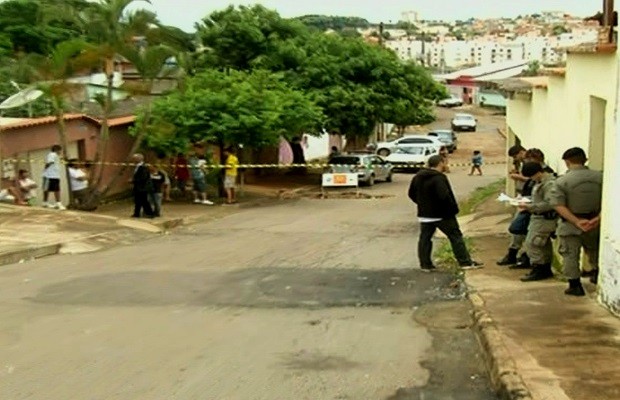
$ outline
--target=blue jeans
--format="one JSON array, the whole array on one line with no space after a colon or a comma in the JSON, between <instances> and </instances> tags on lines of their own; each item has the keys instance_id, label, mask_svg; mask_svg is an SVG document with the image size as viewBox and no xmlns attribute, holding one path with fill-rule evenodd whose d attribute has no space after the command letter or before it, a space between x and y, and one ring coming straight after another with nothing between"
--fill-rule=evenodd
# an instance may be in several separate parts
<instances>
[{"instance_id":1,"label":"blue jeans","mask_svg":"<svg viewBox=\"0 0 620 400\"><path fill-rule=\"evenodd\" d=\"M162 203L163 195L160 191L160 193L150 193L149 196L149 200L152 205L154 213L155 216L159 216L161 215Z\"/></svg>"}]
</instances>

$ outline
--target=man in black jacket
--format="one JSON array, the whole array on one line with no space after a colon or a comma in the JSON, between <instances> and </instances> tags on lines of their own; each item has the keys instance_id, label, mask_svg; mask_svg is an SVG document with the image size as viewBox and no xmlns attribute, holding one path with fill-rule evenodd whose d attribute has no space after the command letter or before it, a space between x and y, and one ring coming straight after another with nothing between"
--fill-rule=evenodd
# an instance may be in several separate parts
<instances>
[{"instance_id":1,"label":"man in black jacket","mask_svg":"<svg viewBox=\"0 0 620 400\"><path fill-rule=\"evenodd\" d=\"M482 264L472 260L463 238L456 216L459 212L458 204L454 195L447 177L443 174L444 164L443 158L439 155L428 158L428 168L420 170L412 180L409 190L409 197L418 207L418 218L421 225L418 246L418 255L421 268L426 271L436 269L431 260L432 252L432 239L436 229L442 231L450 241L453 252L462 269L471 269L480 268Z\"/></svg>"},{"instance_id":2,"label":"man in black jacket","mask_svg":"<svg viewBox=\"0 0 620 400\"><path fill-rule=\"evenodd\" d=\"M144 210L144 216L148 218L154 218L155 215L149 201L149 196L153 190L153 184L150 175L149 169L144 162L144 156L141 154L134 154L133 159L136 165L132 180L133 185L134 211L132 217L137 218L141 218L141 211Z\"/></svg>"}]
</instances>

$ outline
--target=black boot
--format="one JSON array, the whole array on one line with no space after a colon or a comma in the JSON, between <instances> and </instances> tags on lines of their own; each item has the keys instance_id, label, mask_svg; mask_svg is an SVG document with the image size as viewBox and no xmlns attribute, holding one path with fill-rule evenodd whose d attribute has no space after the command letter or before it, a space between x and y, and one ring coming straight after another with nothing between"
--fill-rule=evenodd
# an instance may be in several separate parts
<instances>
[{"instance_id":1,"label":"black boot","mask_svg":"<svg viewBox=\"0 0 620 400\"><path fill-rule=\"evenodd\" d=\"M519 258L518 262L514 265L508 268L513 269L528 269L532 268L529 257L526 253L522 253L522 254Z\"/></svg>"},{"instance_id":2,"label":"black boot","mask_svg":"<svg viewBox=\"0 0 620 400\"><path fill-rule=\"evenodd\" d=\"M526 282L539 281L552 278L554 276L551 268L551 264L546 264L542 265L534 265L532 271L527 275L521 278L521 282Z\"/></svg>"},{"instance_id":3,"label":"black boot","mask_svg":"<svg viewBox=\"0 0 620 400\"><path fill-rule=\"evenodd\" d=\"M598 284L598 279L599 271L598 269L594 269L593 271L592 269L592 273L589 279L591 283L596 284Z\"/></svg>"},{"instance_id":4,"label":"black boot","mask_svg":"<svg viewBox=\"0 0 620 400\"><path fill-rule=\"evenodd\" d=\"M581 284L580 279L570 279L569 282L569 288L565 290L565 294L567 295L576 296L585 296L585 292Z\"/></svg>"},{"instance_id":5,"label":"black boot","mask_svg":"<svg viewBox=\"0 0 620 400\"><path fill-rule=\"evenodd\" d=\"M508 252L504 257L504 258L498 261L497 264L499 266L505 266L514 265L516 264L518 260L517 259L518 249L509 248Z\"/></svg>"}]
</instances>

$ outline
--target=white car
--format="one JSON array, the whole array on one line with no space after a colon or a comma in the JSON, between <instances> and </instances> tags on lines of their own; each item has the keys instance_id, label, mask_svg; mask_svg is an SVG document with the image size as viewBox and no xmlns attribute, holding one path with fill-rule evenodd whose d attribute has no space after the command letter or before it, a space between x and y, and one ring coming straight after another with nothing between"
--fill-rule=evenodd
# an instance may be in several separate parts
<instances>
[{"instance_id":1,"label":"white car","mask_svg":"<svg viewBox=\"0 0 620 400\"><path fill-rule=\"evenodd\" d=\"M441 107L459 107L463 105L463 100L457 97L458 96L451 95L451 96L445 99L443 99L437 102L437 105Z\"/></svg>"},{"instance_id":2,"label":"white car","mask_svg":"<svg viewBox=\"0 0 620 400\"><path fill-rule=\"evenodd\" d=\"M438 150L434 146L424 145L414 145L395 149L389 156L384 159L393 165L395 169L400 169L416 171L426 164L428 160L431 156L439 154Z\"/></svg>"},{"instance_id":3,"label":"white car","mask_svg":"<svg viewBox=\"0 0 620 400\"><path fill-rule=\"evenodd\" d=\"M453 131L471 131L475 132L477 128L477 119L473 115L467 114L456 114L452 120L451 125Z\"/></svg>"},{"instance_id":4,"label":"white car","mask_svg":"<svg viewBox=\"0 0 620 400\"><path fill-rule=\"evenodd\" d=\"M382 142L377 144L377 154L383 157L386 157L399 148L421 145L425 145L433 147L438 151L444 144L436 137L432 136L414 135L409 135L390 142Z\"/></svg>"}]
</instances>

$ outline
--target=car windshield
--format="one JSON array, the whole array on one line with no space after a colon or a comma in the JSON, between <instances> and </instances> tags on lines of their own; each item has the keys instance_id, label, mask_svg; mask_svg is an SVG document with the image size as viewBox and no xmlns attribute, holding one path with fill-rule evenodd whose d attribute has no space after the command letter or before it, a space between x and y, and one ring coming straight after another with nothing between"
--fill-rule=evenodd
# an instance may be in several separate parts
<instances>
[{"instance_id":1,"label":"car windshield","mask_svg":"<svg viewBox=\"0 0 620 400\"><path fill-rule=\"evenodd\" d=\"M356 165L360 163L360 159L359 157L349 156L341 156L337 157L334 157L329 160L329 164L336 165Z\"/></svg>"},{"instance_id":2,"label":"car windshield","mask_svg":"<svg viewBox=\"0 0 620 400\"><path fill-rule=\"evenodd\" d=\"M420 147L408 147L406 148L400 148L395 151L396 153L403 154L420 155L424 153L424 148Z\"/></svg>"},{"instance_id":3,"label":"car windshield","mask_svg":"<svg viewBox=\"0 0 620 400\"><path fill-rule=\"evenodd\" d=\"M450 140L452 139L452 133L448 131L434 131L430 133L430 135L435 136L436 136L441 140L447 139Z\"/></svg>"},{"instance_id":4,"label":"car windshield","mask_svg":"<svg viewBox=\"0 0 620 400\"><path fill-rule=\"evenodd\" d=\"M472 120L474 119L473 116L470 115L458 114L455 117L455 119L466 120Z\"/></svg>"}]
</instances>

